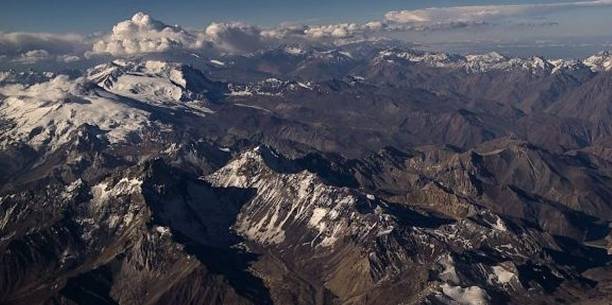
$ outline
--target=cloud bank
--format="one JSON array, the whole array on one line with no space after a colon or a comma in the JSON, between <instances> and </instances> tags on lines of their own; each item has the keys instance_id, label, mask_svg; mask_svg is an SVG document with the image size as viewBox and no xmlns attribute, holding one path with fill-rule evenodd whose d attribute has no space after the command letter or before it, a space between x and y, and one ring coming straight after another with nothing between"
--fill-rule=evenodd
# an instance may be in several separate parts
<instances>
[{"instance_id":1,"label":"cloud bank","mask_svg":"<svg viewBox=\"0 0 612 305\"><path fill-rule=\"evenodd\" d=\"M123 21L114 26L112 32L93 43L91 54L110 54L114 56L122 56L146 53L158 53L173 50L200 50L213 49L227 53L246 53L256 51L266 47L284 43L289 40L314 41L340 39L366 35L384 30L388 26L380 21L374 21L362 24L352 23L345 23L313 26L303 25L282 25L272 28L264 28L240 22L219 23L213 22L202 30L188 31L178 26L171 26L153 18L145 13L139 12L129 20Z\"/></svg>"},{"instance_id":2,"label":"cloud bank","mask_svg":"<svg viewBox=\"0 0 612 305\"><path fill-rule=\"evenodd\" d=\"M264 28L239 22L221 23L212 23L203 30L188 31L178 26L170 26L143 13L137 13L131 19L119 23L113 27L113 32L93 44L93 53L107 53L118 56L146 53L163 52L174 49L203 50L210 48L227 53L245 53L284 43L298 41L309 43L367 37L394 32L420 32L462 29L483 26L519 26L528 24L531 28L539 25L548 26L557 23L539 18L557 12L583 8L612 6L612 0L595 0L593 1L563 2L542 4L500 5L465 6L430 8L414 10L391 11L385 14L383 19L362 23L344 23L321 25L281 25L270 28Z\"/></svg>"},{"instance_id":3,"label":"cloud bank","mask_svg":"<svg viewBox=\"0 0 612 305\"><path fill-rule=\"evenodd\" d=\"M202 42L208 42L218 49L229 53L250 52L255 51L264 47L266 41L276 37L266 37L262 35L262 29L253 25L237 22L233 23L213 23L208 26L200 36Z\"/></svg>"},{"instance_id":4,"label":"cloud bank","mask_svg":"<svg viewBox=\"0 0 612 305\"><path fill-rule=\"evenodd\" d=\"M512 21L516 19L529 18L543 16L567 10L598 7L612 6L612 0L599 0L595 1L563 2L554 3L538 4L502 5L489 5L475 6L437 7L413 10L391 11L385 14L385 21L403 24L405 23L414 24L441 24L460 23L464 24L493 23L501 21Z\"/></svg>"},{"instance_id":5,"label":"cloud bank","mask_svg":"<svg viewBox=\"0 0 612 305\"><path fill-rule=\"evenodd\" d=\"M38 50L34 50L28 51L20 55L15 61L28 64L36 63L37 62L48 59L50 56L49 52L45 50L40 49Z\"/></svg>"},{"instance_id":6,"label":"cloud bank","mask_svg":"<svg viewBox=\"0 0 612 305\"><path fill-rule=\"evenodd\" d=\"M30 64L45 60L52 59L63 56L76 56L83 53L91 47L81 35L73 34L30 33L18 32L7 33L5 32L0 32L0 57L17 63Z\"/></svg>"}]
</instances>

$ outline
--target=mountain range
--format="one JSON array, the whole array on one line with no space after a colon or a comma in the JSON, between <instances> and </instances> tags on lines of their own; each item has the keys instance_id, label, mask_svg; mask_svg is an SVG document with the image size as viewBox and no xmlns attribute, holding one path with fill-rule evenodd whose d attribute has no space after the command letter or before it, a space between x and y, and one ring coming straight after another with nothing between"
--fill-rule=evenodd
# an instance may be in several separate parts
<instances>
[{"instance_id":1,"label":"mountain range","mask_svg":"<svg viewBox=\"0 0 612 305\"><path fill-rule=\"evenodd\" d=\"M334 47L287 45L243 55L219 54L206 57L181 51L112 60L76 71L0 71L0 304L90 305L101 304L292 304L307 305L460 304L561 304L604 305L612 301L612 53L602 52L581 60L506 57L500 54L458 55L415 50L409 46L387 40L354 42Z\"/></svg>"}]
</instances>

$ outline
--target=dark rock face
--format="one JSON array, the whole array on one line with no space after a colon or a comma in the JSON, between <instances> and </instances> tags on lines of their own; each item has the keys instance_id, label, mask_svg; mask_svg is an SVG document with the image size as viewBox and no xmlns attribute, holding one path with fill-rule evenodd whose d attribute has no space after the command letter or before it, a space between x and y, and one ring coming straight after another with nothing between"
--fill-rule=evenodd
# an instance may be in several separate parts
<instances>
[{"instance_id":1,"label":"dark rock face","mask_svg":"<svg viewBox=\"0 0 612 305\"><path fill-rule=\"evenodd\" d=\"M555 63L539 59L507 59L490 53L485 59L431 54L371 43L347 45L335 50L271 50L247 57L227 56L225 68L146 61L133 63L117 62L92 68L77 79L46 74L16 74L0 82L0 304L404 304L607 304L611 299L612 152L610 148L610 72L591 69L582 63Z\"/></svg>"}]
</instances>

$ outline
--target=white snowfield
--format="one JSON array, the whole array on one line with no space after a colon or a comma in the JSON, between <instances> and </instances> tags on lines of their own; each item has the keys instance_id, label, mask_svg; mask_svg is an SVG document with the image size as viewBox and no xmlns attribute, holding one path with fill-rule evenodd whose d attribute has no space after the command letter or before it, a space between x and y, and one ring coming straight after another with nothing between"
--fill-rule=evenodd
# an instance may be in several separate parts
<instances>
[{"instance_id":1,"label":"white snowfield","mask_svg":"<svg viewBox=\"0 0 612 305\"><path fill-rule=\"evenodd\" d=\"M110 64L100 65L89 70L87 77L72 79L65 75L52 76L34 84L0 84L0 120L3 129L0 135L0 146L5 147L19 142L25 143L37 149L44 147L54 150L68 141L74 131L85 124L97 127L102 130L106 139L112 144L124 142L130 134L139 134L145 127L163 127L161 123L150 121L150 112L127 104L128 99L134 102L148 104L153 106L186 111L202 117L213 112L205 106L206 102L199 100L201 96L187 90L187 82L180 65L156 61L147 61L139 64L117 60ZM10 79L11 73L2 74L2 79Z\"/></svg>"},{"instance_id":2,"label":"white snowfield","mask_svg":"<svg viewBox=\"0 0 612 305\"><path fill-rule=\"evenodd\" d=\"M150 125L149 113L128 106L118 101L116 96L103 90L89 87L90 83L84 78L70 80L68 76L60 75L46 82L30 85L17 84L0 87L0 95L4 96L0 104L0 118L7 120L13 124L10 128L4 130L0 136L0 145L5 146L17 142L27 143L36 148L45 145L55 148L68 141L71 133L84 124L96 126L103 130L108 141L112 143L117 143L122 141L131 133Z\"/></svg>"},{"instance_id":3,"label":"white snowfield","mask_svg":"<svg viewBox=\"0 0 612 305\"><path fill-rule=\"evenodd\" d=\"M142 63L138 63L116 60L110 64L99 65L88 71L88 78L106 90L115 94L158 106L188 110L203 116L207 113L213 112L205 106L204 97L187 89L187 77L200 77L196 75L186 76L183 65L158 61L146 61Z\"/></svg>"}]
</instances>

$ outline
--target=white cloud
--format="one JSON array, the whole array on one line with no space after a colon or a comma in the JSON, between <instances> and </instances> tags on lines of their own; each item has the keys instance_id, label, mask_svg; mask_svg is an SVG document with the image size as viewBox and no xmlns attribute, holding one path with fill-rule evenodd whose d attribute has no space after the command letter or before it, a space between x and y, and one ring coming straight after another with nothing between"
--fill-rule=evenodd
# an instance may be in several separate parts
<instances>
[{"instance_id":1,"label":"white cloud","mask_svg":"<svg viewBox=\"0 0 612 305\"><path fill-rule=\"evenodd\" d=\"M29 64L48 59L58 56L80 54L90 47L82 36L74 34L29 33L19 32L5 33L7 32L0 32L0 57L16 62Z\"/></svg>"},{"instance_id":2,"label":"white cloud","mask_svg":"<svg viewBox=\"0 0 612 305\"><path fill-rule=\"evenodd\" d=\"M320 25L299 25L291 24L280 25L276 27L261 30L260 34L267 43L284 43L298 40L304 42L329 41L339 40L356 37L363 37L382 32L395 30L398 26L392 28L384 22L380 21L372 21L365 23L344 23Z\"/></svg>"},{"instance_id":3,"label":"white cloud","mask_svg":"<svg viewBox=\"0 0 612 305\"><path fill-rule=\"evenodd\" d=\"M265 46L264 40L271 37L262 36L262 30L258 27L238 22L231 23L211 23L200 36L201 40L206 42L210 42L213 46L222 51L231 53L250 52L257 50Z\"/></svg>"},{"instance_id":4,"label":"white cloud","mask_svg":"<svg viewBox=\"0 0 612 305\"><path fill-rule=\"evenodd\" d=\"M211 49L226 53L248 53L286 43L297 42L314 43L320 41L332 42L346 39L367 37L392 32L410 32L444 30L486 25L503 17L517 16L537 11L542 13L569 7L580 7L612 4L612 0L549 4L476 6L433 8L409 11L393 11L386 14L384 20L361 23L344 23L321 25L281 25L270 28L264 28L240 22L212 23L202 30L187 30L180 27L168 25L140 12L135 14L130 20L122 21L114 26L112 32L95 42L90 53L84 55L106 53L117 56L164 52L172 50L188 50L193 51Z\"/></svg>"},{"instance_id":5,"label":"white cloud","mask_svg":"<svg viewBox=\"0 0 612 305\"><path fill-rule=\"evenodd\" d=\"M134 15L130 20L123 21L117 24L113 28L112 33L93 44L93 53L109 53L116 56L142 53L163 52L173 49L192 48L196 46L197 42L196 36L178 26L171 26L150 17L149 15L139 12Z\"/></svg>"},{"instance_id":6,"label":"white cloud","mask_svg":"<svg viewBox=\"0 0 612 305\"><path fill-rule=\"evenodd\" d=\"M289 41L300 40L340 39L369 34L385 30L387 26L383 21L375 21L362 24L350 23L311 26L303 25L282 25L272 28L264 28L240 22L217 23L213 22L202 31L189 31L177 26L170 26L143 13L137 13L129 20L123 21L115 25L111 33L103 37L94 43L90 54L108 53L114 56L121 56L146 53L166 52L173 49L200 50L211 48L227 53L248 53Z\"/></svg>"},{"instance_id":7,"label":"white cloud","mask_svg":"<svg viewBox=\"0 0 612 305\"><path fill-rule=\"evenodd\" d=\"M31 98L42 99L45 101L59 100L65 98L68 94L68 92L74 89L75 83L69 80L69 76L61 75L47 82L32 85L28 87L28 86L21 84L17 84L0 87L0 94L7 96L13 96L17 97L21 96Z\"/></svg>"},{"instance_id":8,"label":"white cloud","mask_svg":"<svg viewBox=\"0 0 612 305\"><path fill-rule=\"evenodd\" d=\"M81 57L74 55L62 55L57 57L57 61L61 62L68 63L76 62L81 60Z\"/></svg>"},{"instance_id":9,"label":"white cloud","mask_svg":"<svg viewBox=\"0 0 612 305\"><path fill-rule=\"evenodd\" d=\"M87 38L80 35L37 33L0 33L0 55L15 63L33 63L44 60L55 60L59 62L76 62L83 58L89 59L91 55L108 54L117 57L150 53L161 53L173 50L188 50L192 51L212 49L226 53L248 53L285 43L299 41L307 43L322 40L328 41L368 35L387 30L387 24L379 20L366 23L344 23L324 25L281 25L271 28L264 28L240 22L212 23L202 30L188 30L176 25L168 25L142 12L138 12L129 19L115 24L110 33Z\"/></svg>"},{"instance_id":10,"label":"white cloud","mask_svg":"<svg viewBox=\"0 0 612 305\"><path fill-rule=\"evenodd\" d=\"M303 37L305 32L309 27L305 25L287 24L282 24L274 28L264 29L261 32L261 36L267 39L285 39L289 37Z\"/></svg>"},{"instance_id":11,"label":"white cloud","mask_svg":"<svg viewBox=\"0 0 612 305\"><path fill-rule=\"evenodd\" d=\"M308 27L303 33L309 38L315 39L326 38L346 38L378 32L384 30L386 26L383 22L377 21L374 21L363 24L349 23L343 23Z\"/></svg>"},{"instance_id":12,"label":"white cloud","mask_svg":"<svg viewBox=\"0 0 612 305\"><path fill-rule=\"evenodd\" d=\"M40 49L41 50L33 50L23 53L13 61L21 63L26 64L32 64L41 61L49 59L51 57L48 51Z\"/></svg>"},{"instance_id":13,"label":"white cloud","mask_svg":"<svg viewBox=\"0 0 612 305\"><path fill-rule=\"evenodd\" d=\"M228 23L212 23L202 31L189 31L177 26L171 26L154 19L146 14L138 12L130 20L122 21L114 26L112 32L93 44L92 53L108 53L115 56L120 56L136 54L164 52L175 49L185 49L192 50L213 47L224 52L233 53L254 51L264 46L264 40L270 39L262 34L262 29L248 24L236 22Z\"/></svg>"},{"instance_id":14,"label":"white cloud","mask_svg":"<svg viewBox=\"0 0 612 305\"><path fill-rule=\"evenodd\" d=\"M399 23L420 24L430 24L435 25L455 23L460 24L478 24L502 21L510 21L514 18L520 18L542 16L562 11L574 9L594 7L612 6L612 0L598 0L596 1L562 2L541 4L496 5L467 6L445 7L436 7L413 10L391 11L385 14L385 20L389 22Z\"/></svg>"}]
</instances>

